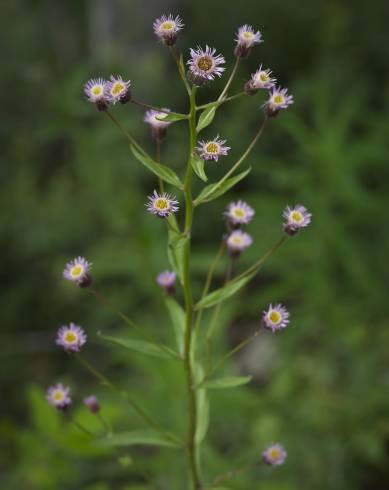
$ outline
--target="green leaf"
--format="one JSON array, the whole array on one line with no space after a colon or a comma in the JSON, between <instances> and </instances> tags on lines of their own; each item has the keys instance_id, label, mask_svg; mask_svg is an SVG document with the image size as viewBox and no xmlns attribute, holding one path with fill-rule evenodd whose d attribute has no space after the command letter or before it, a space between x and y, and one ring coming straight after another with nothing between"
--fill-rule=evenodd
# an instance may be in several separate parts
<instances>
[{"instance_id":1,"label":"green leaf","mask_svg":"<svg viewBox=\"0 0 389 490\"><path fill-rule=\"evenodd\" d=\"M215 379L207 381L202 385L206 388L213 389L217 389L230 388L243 385L248 383L252 380L252 376L242 376L240 377L227 377Z\"/></svg>"},{"instance_id":2,"label":"green leaf","mask_svg":"<svg viewBox=\"0 0 389 490\"><path fill-rule=\"evenodd\" d=\"M184 252L184 248L188 238L186 235L177 232L169 229L168 236L169 237L168 244L168 256L169 260L181 283L183 283Z\"/></svg>"},{"instance_id":3,"label":"green leaf","mask_svg":"<svg viewBox=\"0 0 389 490\"><path fill-rule=\"evenodd\" d=\"M184 352L184 345L185 323L185 312L181 306L173 297L169 296L165 296L165 302L171 318L175 332L176 339L179 352L182 353Z\"/></svg>"},{"instance_id":4,"label":"green leaf","mask_svg":"<svg viewBox=\"0 0 389 490\"><path fill-rule=\"evenodd\" d=\"M125 348L147 355L164 359L170 359L178 357L178 354L173 351L170 353L166 351L156 344L149 342L141 340L129 338L120 338L109 336L104 335L100 335L101 338L108 341Z\"/></svg>"},{"instance_id":5,"label":"green leaf","mask_svg":"<svg viewBox=\"0 0 389 490\"><path fill-rule=\"evenodd\" d=\"M197 428L195 436L195 441L197 445L201 443L205 437L208 430L209 422L209 403L206 389L201 387L197 389ZM204 371L201 365L197 364L195 366L195 382L199 382L203 379L204 375Z\"/></svg>"},{"instance_id":6,"label":"green leaf","mask_svg":"<svg viewBox=\"0 0 389 490\"><path fill-rule=\"evenodd\" d=\"M232 281L225 286L214 291L210 293L199 301L195 306L195 310L199 310L211 307L229 298L239 291L242 288L250 281L257 271L254 273L235 281Z\"/></svg>"},{"instance_id":7,"label":"green leaf","mask_svg":"<svg viewBox=\"0 0 389 490\"><path fill-rule=\"evenodd\" d=\"M182 188L182 184L178 176L173 170L168 167L156 162L148 156L141 153L132 145L130 145L131 150L135 157L145 166L164 181L178 188Z\"/></svg>"},{"instance_id":8,"label":"green leaf","mask_svg":"<svg viewBox=\"0 0 389 490\"><path fill-rule=\"evenodd\" d=\"M169 439L165 438L158 432L151 430L136 430L129 432L125 432L111 435L97 441L95 442L99 445L104 446L122 446L143 445L147 445L167 447L181 447L177 444L176 444Z\"/></svg>"},{"instance_id":9,"label":"green leaf","mask_svg":"<svg viewBox=\"0 0 389 490\"><path fill-rule=\"evenodd\" d=\"M165 115L163 116L156 116L156 119L163 122L174 122L182 120L188 119L188 116L184 114L175 114L165 113Z\"/></svg>"},{"instance_id":10,"label":"green leaf","mask_svg":"<svg viewBox=\"0 0 389 490\"><path fill-rule=\"evenodd\" d=\"M205 173L204 166L205 163L203 159L202 159L197 155L192 155L191 158L191 164L193 169L199 178L206 182L208 179Z\"/></svg>"},{"instance_id":11,"label":"green leaf","mask_svg":"<svg viewBox=\"0 0 389 490\"><path fill-rule=\"evenodd\" d=\"M202 203L208 202L213 200L219 197L225 193L239 182L248 175L252 168L248 168L248 169L241 173L235 176L225 180L223 183L219 184L220 183L211 184L205 187L197 197L194 201L194 205L196 206Z\"/></svg>"},{"instance_id":12,"label":"green leaf","mask_svg":"<svg viewBox=\"0 0 389 490\"><path fill-rule=\"evenodd\" d=\"M203 110L199 118L196 130L199 132L210 124L211 124L214 118L216 111L217 107L216 106L212 106Z\"/></svg>"}]
</instances>

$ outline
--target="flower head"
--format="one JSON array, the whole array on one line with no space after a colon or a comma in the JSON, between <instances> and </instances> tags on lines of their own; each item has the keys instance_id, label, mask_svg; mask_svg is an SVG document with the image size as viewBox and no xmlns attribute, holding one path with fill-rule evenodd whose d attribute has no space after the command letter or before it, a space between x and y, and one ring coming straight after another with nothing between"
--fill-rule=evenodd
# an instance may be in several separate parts
<instances>
[{"instance_id":1,"label":"flower head","mask_svg":"<svg viewBox=\"0 0 389 490\"><path fill-rule=\"evenodd\" d=\"M289 235L293 235L297 233L300 228L306 227L310 224L312 215L304 206L299 204L293 207L287 206L283 212L283 217L285 220L283 227L285 232Z\"/></svg>"},{"instance_id":2,"label":"flower head","mask_svg":"<svg viewBox=\"0 0 389 490\"><path fill-rule=\"evenodd\" d=\"M276 83L276 79L271 77L272 70L268 69L263 69L261 64L259 68L252 76L250 80L246 83L245 88L246 93L250 95L254 95L259 89L269 89L273 87Z\"/></svg>"},{"instance_id":3,"label":"flower head","mask_svg":"<svg viewBox=\"0 0 389 490\"><path fill-rule=\"evenodd\" d=\"M73 323L70 323L69 326L63 326L59 329L57 333L56 344L63 347L66 351L71 352L79 352L80 348L85 344L87 340L87 336L82 328Z\"/></svg>"},{"instance_id":4,"label":"flower head","mask_svg":"<svg viewBox=\"0 0 389 490\"><path fill-rule=\"evenodd\" d=\"M287 456L287 453L283 447L283 446L277 443L278 444L273 444L264 450L262 454L262 458L265 463L269 465L279 465L283 464Z\"/></svg>"},{"instance_id":5,"label":"flower head","mask_svg":"<svg viewBox=\"0 0 389 490\"><path fill-rule=\"evenodd\" d=\"M214 80L215 76L221 76L225 68L220 66L226 62L223 56L219 54L215 55L217 49L206 46L205 50L198 46L197 50L191 49L190 52L191 58L187 63L189 67L188 77L193 84L198 85L202 85L208 81Z\"/></svg>"},{"instance_id":6,"label":"flower head","mask_svg":"<svg viewBox=\"0 0 389 490\"><path fill-rule=\"evenodd\" d=\"M89 274L92 264L87 261L84 257L79 256L72 261L67 264L63 272L64 278L70 281L77 283L81 287L88 287L91 283L91 278Z\"/></svg>"},{"instance_id":7,"label":"flower head","mask_svg":"<svg viewBox=\"0 0 389 490\"><path fill-rule=\"evenodd\" d=\"M251 236L247 233L240 230L233 230L228 236L226 240L227 247L231 257L235 257L235 258L239 256L241 252L248 248L253 242Z\"/></svg>"},{"instance_id":8,"label":"flower head","mask_svg":"<svg viewBox=\"0 0 389 490\"><path fill-rule=\"evenodd\" d=\"M163 15L160 18L156 19L153 25L154 32L166 45L171 46L175 44L177 39L177 34L184 26L182 19L178 15L174 18L172 14L167 15L169 16Z\"/></svg>"},{"instance_id":9,"label":"flower head","mask_svg":"<svg viewBox=\"0 0 389 490\"><path fill-rule=\"evenodd\" d=\"M70 389L69 387L63 387L62 383L58 383L58 384L49 388L47 392L46 398L49 404L53 406L59 410L65 410L71 404Z\"/></svg>"},{"instance_id":10,"label":"flower head","mask_svg":"<svg viewBox=\"0 0 389 490\"><path fill-rule=\"evenodd\" d=\"M108 102L114 104L118 102L123 104L127 102L131 99L131 94L129 89L131 85L131 80L125 81L120 75L116 76L110 75L110 81L107 81L105 85L105 96Z\"/></svg>"},{"instance_id":11,"label":"flower head","mask_svg":"<svg viewBox=\"0 0 389 490\"><path fill-rule=\"evenodd\" d=\"M274 307L271 303L266 311L263 312L262 322L264 327L268 329L271 329L273 333L278 330L285 328L288 324L290 315L286 308L280 304L276 304Z\"/></svg>"},{"instance_id":12,"label":"flower head","mask_svg":"<svg viewBox=\"0 0 389 490\"><path fill-rule=\"evenodd\" d=\"M157 215L162 218L166 218L173 213L175 213L179 210L178 203L175 199L175 197L167 193L158 194L158 193L155 189L153 195L148 197L149 201L146 205L148 211L153 214Z\"/></svg>"},{"instance_id":13,"label":"flower head","mask_svg":"<svg viewBox=\"0 0 389 490\"><path fill-rule=\"evenodd\" d=\"M225 146L226 140L223 140L218 136L212 140L208 141L199 141L196 149L203 160L211 160L218 161L219 156L227 155L231 147Z\"/></svg>"},{"instance_id":14,"label":"flower head","mask_svg":"<svg viewBox=\"0 0 389 490\"><path fill-rule=\"evenodd\" d=\"M100 78L95 79L90 79L84 86L84 92L88 100L96 105L97 109L101 111L106 110L108 106L108 101L105 94L105 87L107 83L106 79Z\"/></svg>"},{"instance_id":15,"label":"flower head","mask_svg":"<svg viewBox=\"0 0 389 490\"><path fill-rule=\"evenodd\" d=\"M170 294L174 293L176 280L176 273L172 271L164 271L158 275L156 279L158 284L165 289L166 292Z\"/></svg>"},{"instance_id":16,"label":"flower head","mask_svg":"<svg viewBox=\"0 0 389 490\"><path fill-rule=\"evenodd\" d=\"M97 399L96 395L91 395L87 397L86 396L83 401L87 408L93 413L98 413L100 410L100 406Z\"/></svg>"},{"instance_id":17,"label":"flower head","mask_svg":"<svg viewBox=\"0 0 389 490\"><path fill-rule=\"evenodd\" d=\"M166 131L168 127L171 123L170 121L164 121L163 119L171 109L164 109L164 111L158 111L153 109L146 111L144 118L144 122L148 123L150 125L153 138L160 141L166 136Z\"/></svg>"},{"instance_id":18,"label":"flower head","mask_svg":"<svg viewBox=\"0 0 389 490\"><path fill-rule=\"evenodd\" d=\"M254 44L258 44L263 42L262 35L260 31L255 32L252 26L245 24L238 29L237 35L236 39L237 45L235 49L235 55L238 57L246 57L248 54L250 49Z\"/></svg>"},{"instance_id":19,"label":"flower head","mask_svg":"<svg viewBox=\"0 0 389 490\"><path fill-rule=\"evenodd\" d=\"M231 202L228 206L227 210L223 214L228 220L229 224L234 227L244 224L248 224L252 219L255 213L255 211L245 202L240 200L236 202Z\"/></svg>"},{"instance_id":20,"label":"flower head","mask_svg":"<svg viewBox=\"0 0 389 490\"><path fill-rule=\"evenodd\" d=\"M277 115L280 109L286 109L290 105L294 103L293 95L288 95L288 88L274 87L269 94L269 98L264 105L266 114L270 117Z\"/></svg>"}]
</instances>

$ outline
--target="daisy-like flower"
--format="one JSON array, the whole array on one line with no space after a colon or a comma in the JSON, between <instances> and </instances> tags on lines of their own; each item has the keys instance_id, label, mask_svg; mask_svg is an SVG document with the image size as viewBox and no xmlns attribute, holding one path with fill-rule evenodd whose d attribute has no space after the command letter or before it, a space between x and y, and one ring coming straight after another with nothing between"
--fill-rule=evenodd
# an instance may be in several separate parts
<instances>
[{"instance_id":1,"label":"daisy-like flower","mask_svg":"<svg viewBox=\"0 0 389 490\"><path fill-rule=\"evenodd\" d=\"M198 153L203 160L211 160L218 161L219 156L227 155L231 147L225 146L226 140L223 140L218 136L212 140L208 141L199 141L196 149Z\"/></svg>"},{"instance_id":2,"label":"daisy-like flower","mask_svg":"<svg viewBox=\"0 0 389 490\"><path fill-rule=\"evenodd\" d=\"M70 406L72 401L70 395L70 387L65 387L62 383L58 383L58 384L49 388L47 392L46 398L49 404L53 406L59 410L66 410Z\"/></svg>"},{"instance_id":3,"label":"daisy-like flower","mask_svg":"<svg viewBox=\"0 0 389 490\"><path fill-rule=\"evenodd\" d=\"M270 117L273 117L277 115L280 109L286 109L290 105L294 103L293 95L288 95L288 88L274 87L269 94L269 98L264 105L266 114Z\"/></svg>"},{"instance_id":4,"label":"daisy-like flower","mask_svg":"<svg viewBox=\"0 0 389 490\"><path fill-rule=\"evenodd\" d=\"M178 15L174 18L172 14L167 15L169 16L163 15L154 21L153 25L153 29L158 38L162 40L166 45L171 46L175 44L177 39L177 34L184 26L182 19Z\"/></svg>"},{"instance_id":5,"label":"daisy-like flower","mask_svg":"<svg viewBox=\"0 0 389 490\"><path fill-rule=\"evenodd\" d=\"M289 318L290 314L284 306L280 304L276 304L274 307L271 303L266 311L263 312L262 322L264 327L268 329L271 329L273 333L278 330L285 328L289 322Z\"/></svg>"},{"instance_id":6,"label":"daisy-like flower","mask_svg":"<svg viewBox=\"0 0 389 490\"><path fill-rule=\"evenodd\" d=\"M84 398L83 402L85 405L90 411L90 412L95 414L99 412L100 410L100 406L97 399L96 395L91 395L85 398Z\"/></svg>"},{"instance_id":7,"label":"daisy-like flower","mask_svg":"<svg viewBox=\"0 0 389 490\"><path fill-rule=\"evenodd\" d=\"M261 64L259 68L252 76L250 80L246 83L244 89L248 95L254 95L260 89L269 89L273 87L276 83L276 79L271 77L272 70L268 69L263 69Z\"/></svg>"},{"instance_id":8,"label":"daisy-like flower","mask_svg":"<svg viewBox=\"0 0 389 490\"><path fill-rule=\"evenodd\" d=\"M159 194L155 189L153 195L148 197L149 201L146 205L147 209L150 213L154 214L162 218L166 218L173 213L176 213L179 209L177 200L175 200L175 196L171 196L170 194L166 193Z\"/></svg>"},{"instance_id":9,"label":"daisy-like flower","mask_svg":"<svg viewBox=\"0 0 389 490\"><path fill-rule=\"evenodd\" d=\"M249 53L250 48L255 44L259 44L259 43L263 42L262 35L260 31L255 32L252 26L245 24L238 29L237 35L236 39L237 45L235 49L235 56L242 58L246 57Z\"/></svg>"},{"instance_id":10,"label":"daisy-like flower","mask_svg":"<svg viewBox=\"0 0 389 490\"><path fill-rule=\"evenodd\" d=\"M171 110L164 108L164 112L155 110L153 109L146 111L144 118L144 122L148 123L151 128L152 137L158 141L162 141L166 135L167 129L171 122L162 120L167 114Z\"/></svg>"},{"instance_id":11,"label":"daisy-like flower","mask_svg":"<svg viewBox=\"0 0 389 490\"><path fill-rule=\"evenodd\" d=\"M107 83L106 79L100 78L95 79L90 79L84 86L84 92L88 100L92 103L94 103L99 111L103 111L107 109L108 105L108 101L105 95L105 87Z\"/></svg>"},{"instance_id":12,"label":"daisy-like flower","mask_svg":"<svg viewBox=\"0 0 389 490\"><path fill-rule=\"evenodd\" d=\"M57 333L56 344L62 347L69 352L79 352L80 348L85 344L87 340L87 336L82 328L74 323L70 323L69 326L63 326L59 329Z\"/></svg>"},{"instance_id":13,"label":"daisy-like flower","mask_svg":"<svg viewBox=\"0 0 389 490\"><path fill-rule=\"evenodd\" d=\"M231 202L228 206L227 210L223 214L228 219L228 223L231 227L235 227L239 226L243 224L248 224L252 219L255 213L255 211L245 202L240 200L236 202Z\"/></svg>"},{"instance_id":14,"label":"daisy-like flower","mask_svg":"<svg viewBox=\"0 0 389 490\"><path fill-rule=\"evenodd\" d=\"M234 230L227 236L226 241L227 247L231 257L236 258L246 249L253 243L251 236L247 233L240 230Z\"/></svg>"},{"instance_id":15,"label":"daisy-like flower","mask_svg":"<svg viewBox=\"0 0 389 490\"><path fill-rule=\"evenodd\" d=\"M287 457L287 453L283 447L283 446L277 443L278 444L273 444L264 450L262 454L262 458L265 464L274 466L275 465L282 465Z\"/></svg>"},{"instance_id":16,"label":"daisy-like flower","mask_svg":"<svg viewBox=\"0 0 389 490\"><path fill-rule=\"evenodd\" d=\"M164 271L157 276L156 280L159 285L165 289L165 290L168 294L172 294L175 292L176 274L175 272L171 271Z\"/></svg>"},{"instance_id":17,"label":"daisy-like flower","mask_svg":"<svg viewBox=\"0 0 389 490\"><path fill-rule=\"evenodd\" d=\"M120 75L116 76L111 75L109 80L105 85L105 97L110 103L115 104L118 102L124 104L131 100L131 94L130 90L131 82L130 80L126 81Z\"/></svg>"},{"instance_id":18,"label":"daisy-like flower","mask_svg":"<svg viewBox=\"0 0 389 490\"><path fill-rule=\"evenodd\" d=\"M221 76L225 68L220 66L226 62L223 56L219 54L215 55L217 49L206 46L205 50L198 46L197 50L191 49L190 50L191 59L186 63L189 65L188 78L194 85L200 86L209 81L214 80L215 76Z\"/></svg>"},{"instance_id":19,"label":"daisy-like flower","mask_svg":"<svg viewBox=\"0 0 389 490\"><path fill-rule=\"evenodd\" d=\"M303 205L297 204L295 207L287 206L283 212L283 217L285 221L283 228L286 233L291 236L296 234L300 230L298 229L306 227L311 223L311 219L312 215Z\"/></svg>"},{"instance_id":20,"label":"daisy-like flower","mask_svg":"<svg viewBox=\"0 0 389 490\"><path fill-rule=\"evenodd\" d=\"M63 272L64 278L70 281L77 283L79 287L87 287L91 284L92 280L89 274L92 264L87 261L84 257L79 256L72 261L67 264Z\"/></svg>"}]
</instances>

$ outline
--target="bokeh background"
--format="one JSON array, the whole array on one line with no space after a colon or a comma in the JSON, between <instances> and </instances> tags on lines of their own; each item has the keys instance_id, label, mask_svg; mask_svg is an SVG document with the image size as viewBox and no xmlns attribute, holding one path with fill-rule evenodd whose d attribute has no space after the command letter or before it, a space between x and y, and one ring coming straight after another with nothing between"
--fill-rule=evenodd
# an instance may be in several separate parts
<instances>
[{"instance_id":1,"label":"bokeh background","mask_svg":"<svg viewBox=\"0 0 389 490\"><path fill-rule=\"evenodd\" d=\"M100 343L96 331L130 333L111 312L102 308L88 295L60 278L65 262L80 254L93 262L96 287L128 314L166 342L173 342L172 329L154 276L167 266L165 227L144 210L145 196L153 190L156 180L131 156L127 143L108 119L83 99L82 86L89 77L117 73L131 79L137 99L185 112L186 96L166 50L156 43L151 22L163 12L179 13L186 21L179 45L187 57L189 46L209 44L224 53L231 67L234 31L245 22L261 29L265 40L243 64L230 92L235 94L260 63L272 68L277 77L295 95L295 104L272 122L247 162L254 170L232 193L197 210L194 232L193 278L196 295L224 230L221 214L232 197L246 199L257 211L249 230L256 242L241 260L241 269L266 251L279 238L283 205L303 202L314 214L312 226L293 239L271 259L255 282L222 310L218 347L220 353L256 330L263 307L270 301L282 301L292 310L292 325L279 335L262 335L224 370L225 374L254 374L254 381L245 388L212 391L211 427L204 450L206 479L259 459L263 447L276 440L283 443L289 454L286 464L276 469L254 467L225 485L231 489L330 490L389 488L389 304L387 299L389 115L387 1L323 0L226 2L221 0L173 1L110 0L78 1L15 0L2 3L1 150L1 317L0 487L9 490L134 490L187 488L184 459L179 451L139 447L109 449L98 447L45 403L46 386L60 380L73 388L76 418L94 431L97 422L82 406L83 395L97 392L105 414L119 430L143 427L136 415L114 398L75 362L54 346L56 328L73 320L86 328L90 339L84 355L125 388L165 425L183 432L187 415L182 373L178 366ZM261 119L262 96L235 101L219 110L212 126L204 131L204 136L224 135L233 150L218 164L207 164L211 181L218 179L246 147ZM178 170L183 166L187 142L185 126L173 124L162 152L163 161ZM151 152L154 146L140 109L132 105L115 108L117 116ZM201 90L199 98L206 102L219 93L226 77ZM224 264L220 266L216 281L222 281Z\"/></svg>"}]
</instances>

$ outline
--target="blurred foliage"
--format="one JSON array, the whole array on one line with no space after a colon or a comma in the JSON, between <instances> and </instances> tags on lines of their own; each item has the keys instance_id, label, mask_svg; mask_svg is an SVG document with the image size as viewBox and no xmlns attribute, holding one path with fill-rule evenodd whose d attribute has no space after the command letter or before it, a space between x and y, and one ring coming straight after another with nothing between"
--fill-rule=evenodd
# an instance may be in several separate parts
<instances>
[{"instance_id":1,"label":"blurred foliage","mask_svg":"<svg viewBox=\"0 0 389 490\"><path fill-rule=\"evenodd\" d=\"M314 213L313 227L288 242L266 266L255 282L223 309L219 331L218 354L255 330L263 308L271 301L284 301L292 311L292 325L278 336L263 334L231 363L225 374L254 374L254 382L243 388L210 391L212 424L204 450L206 479L260 459L260 452L269 442L281 441L289 451L286 465L276 469L254 467L226 485L231 489L265 488L269 490L322 489L364 489L389 486L388 354L387 255L389 244L387 221L388 198L389 106L387 23L389 12L388 2L317 0L229 3L220 0L173 3L131 1L59 2L16 0L2 5L3 54L1 103L3 111L0 133L2 141L0 250L2 295L0 441L1 448L0 487L9 490L109 490L183 489L187 485L181 451L145 447L114 450L98 447L83 433L45 404L44 389L58 379L71 384L75 398L74 416L92 431L100 430L98 423L81 405L82 396L96 391L104 412L118 431L143 427L136 415L108 393L76 362L53 346L57 326L73 321L85 326L90 339L85 355L126 389L164 425L185 433L186 401L181 370L173 363L145 357L98 341L96 331L127 335L129 330L85 293L60 280L65 262L81 253L94 263L94 276L98 289L149 331L173 345L173 332L154 276L168 266L164 225L144 212L145 197L156 184L131 154L127 144L110 121L82 99L81 84L92 76L119 72L132 79L137 98L184 112L186 97L168 55L152 36L151 22L165 10L179 11L187 23L180 42L185 53L196 43L214 45L232 62L232 37L237 26L247 22L263 30L265 40L243 65L231 92L237 90L262 61L295 96L296 105L272 121L248 161L254 171L234 192L197 209L194 235L193 277L197 296L224 229L220 214L232 197L246 199L257 211L249 230L256 244L242 257L241 269L265 252L278 237L284 204L302 202ZM219 110L203 137L221 133L234 150L222 163L207 166L211 180L216 180L245 148L261 119L261 96L235 101ZM184 124L172 124L162 156L164 162L180 170L187 146ZM152 143L138 107L118 107L117 115L152 152ZM223 79L200 91L204 103L219 93ZM219 267L217 282L222 282L223 266Z\"/></svg>"}]
</instances>

